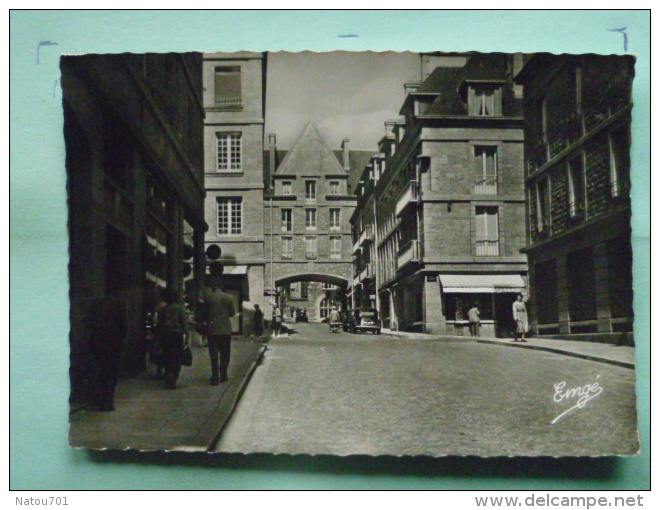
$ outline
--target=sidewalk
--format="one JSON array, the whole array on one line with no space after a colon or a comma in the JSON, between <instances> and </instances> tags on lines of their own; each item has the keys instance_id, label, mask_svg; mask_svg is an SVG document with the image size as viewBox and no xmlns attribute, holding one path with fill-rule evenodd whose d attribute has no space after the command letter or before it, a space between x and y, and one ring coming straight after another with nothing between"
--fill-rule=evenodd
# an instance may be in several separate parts
<instances>
[{"instance_id":1,"label":"sidewalk","mask_svg":"<svg viewBox=\"0 0 660 510\"><path fill-rule=\"evenodd\" d=\"M414 340L438 340L486 343L518 348L540 350L598 362L606 363L631 369L635 369L635 348L630 346L619 346L611 344L573 340L568 340L541 338L534 337L528 338L526 343L518 342L513 342L511 338L499 338L483 337L475 338L464 336L446 336L418 333L412 333L382 329L382 334L398 338Z\"/></svg>"},{"instance_id":2,"label":"sidewalk","mask_svg":"<svg viewBox=\"0 0 660 510\"><path fill-rule=\"evenodd\" d=\"M183 367L175 390L165 390L162 380L156 379L154 366L150 365L148 371L138 376L120 381L117 387L114 412L101 412L90 410L82 410L70 415L69 443L73 447L100 449L134 449L144 451L168 450L187 451L210 451L231 414L247 383L266 349L265 342L241 338L232 340L232 354L229 369L229 382L212 387L209 383L211 371L207 347L193 347L193 367Z\"/></svg>"}]
</instances>

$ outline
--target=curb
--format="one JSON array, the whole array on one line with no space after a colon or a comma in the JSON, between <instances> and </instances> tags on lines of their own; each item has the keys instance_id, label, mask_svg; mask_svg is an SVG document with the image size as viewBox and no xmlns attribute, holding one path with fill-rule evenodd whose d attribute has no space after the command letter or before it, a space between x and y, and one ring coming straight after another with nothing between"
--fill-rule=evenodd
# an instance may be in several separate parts
<instances>
[{"instance_id":1,"label":"curb","mask_svg":"<svg viewBox=\"0 0 660 510\"><path fill-rule=\"evenodd\" d=\"M635 364L622 361L609 359L586 354L573 352L565 350L549 347L531 344L525 345L514 345L497 341L482 339L477 339L477 343L493 344L502 346L519 348L536 350L554 353L571 357L613 365L629 369L635 369Z\"/></svg>"},{"instance_id":2,"label":"curb","mask_svg":"<svg viewBox=\"0 0 660 510\"><path fill-rule=\"evenodd\" d=\"M222 399L218 407L209 420L213 423L217 425L209 440L204 447L204 451L208 453L213 453L225 427L232 416L236 407L257 367L261 361L267 349L267 345L261 345L259 354L253 359L244 377L233 385L235 386L231 399ZM214 420L218 418L217 422Z\"/></svg>"},{"instance_id":3,"label":"curb","mask_svg":"<svg viewBox=\"0 0 660 510\"><path fill-rule=\"evenodd\" d=\"M427 338L416 338L395 332L385 333L385 335L400 339L415 340L413 341L423 340L462 342L472 342L497 345L510 347L537 350L583 359L591 361L609 364L629 369L635 369L635 364L623 361L615 360L587 354L579 353L562 349L532 344L515 344L482 338L473 339L472 337L456 336L430 336Z\"/></svg>"}]
</instances>

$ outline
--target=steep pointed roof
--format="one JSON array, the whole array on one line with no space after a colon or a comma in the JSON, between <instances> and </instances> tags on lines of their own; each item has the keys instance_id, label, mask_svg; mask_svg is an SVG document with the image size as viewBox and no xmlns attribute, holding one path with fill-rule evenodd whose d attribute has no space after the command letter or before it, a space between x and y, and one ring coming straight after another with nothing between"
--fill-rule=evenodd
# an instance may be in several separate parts
<instances>
[{"instance_id":1,"label":"steep pointed roof","mask_svg":"<svg viewBox=\"0 0 660 510\"><path fill-rule=\"evenodd\" d=\"M338 161L333 152L327 145L318 132L316 128L312 123L308 123L297 141L276 170L274 175L316 175L333 174L335 175L346 174L342 166Z\"/></svg>"}]
</instances>

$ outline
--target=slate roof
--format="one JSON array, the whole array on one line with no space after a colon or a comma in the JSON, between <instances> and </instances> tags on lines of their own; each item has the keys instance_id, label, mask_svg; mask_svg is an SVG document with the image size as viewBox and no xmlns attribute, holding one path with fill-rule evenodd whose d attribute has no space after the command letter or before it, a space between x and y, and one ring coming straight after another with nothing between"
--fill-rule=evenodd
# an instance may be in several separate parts
<instances>
[{"instance_id":1,"label":"slate roof","mask_svg":"<svg viewBox=\"0 0 660 510\"><path fill-rule=\"evenodd\" d=\"M510 55L503 53L473 53L464 67L437 67L420 86L416 93L439 93L426 115L467 115L467 107L462 87L466 81L506 81L508 85L504 89L502 108L503 116L522 116L522 101L514 98L508 74L508 66Z\"/></svg>"},{"instance_id":2,"label":"slate roof","mask_svg":"<svg viewBox=\"0 0 660 510\"><path fill-rule=\"evenodd\" d=\"M354 194L357 183L364 168L376 151L354 150L349 149L349 165L350 169L347 173L343 168L343 153L341 149L331 150L322 138L315 127L311 123L306 126L301 135L292 148L288 150L276 150L275 175L290 174L306 175L325 174L348 175L347 188L350 194ZM264 150L264 169L268 172L271 154L269 150Z\"/></svg>"}]
</instances>

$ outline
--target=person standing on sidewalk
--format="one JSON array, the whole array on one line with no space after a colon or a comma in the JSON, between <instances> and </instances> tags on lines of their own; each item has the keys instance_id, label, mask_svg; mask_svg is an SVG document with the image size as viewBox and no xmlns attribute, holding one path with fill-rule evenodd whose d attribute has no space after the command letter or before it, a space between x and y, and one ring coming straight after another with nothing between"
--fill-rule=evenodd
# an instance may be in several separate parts
<instances>
[{"instance_id":1,"label":"person standing on sidewalk","mask_svg":"<svg viewBox=\"0 0 660 510\"><path fill-rule=\"evenodd\" d=\"M263 326L264 315L258 304L255 304L254 307L255 308L253 316L253 330L254 336L259 338L263 336L264 327Z\"/></svg>"},{"instance_id":2,"label":"person standing on sidewalk","mask_svg":"<svg viewBox=\"0 0 660 510\"><path fill-rule=\"evenodd\" d=\"M205 290L204 304L207 338L212 372L210 384L216 387L221 382L228 382L228 370L231 354L231 336L232 328L230 320L236 313L232 297L221 290L220 281L223 270L223 266L219 263L213 262L210 267L210 286Z\"/></svg>"},{"instance_id":3,"label":"person standing on sidewalk","mask_svg":"<svg viewBox=\"0 0 660 510\"><path fill-rule=\"evenodd\" d=\"M468 316L470 333L471 337L480 337L480 313L475 303L472 307L468 312Z\"/></svg>"},{"instance_id":4,"label":"person standing on sidewalk","mask_svg":"<svg viewBox=\"0 0 660 510\"><path fill-rule=\"evenodd\" d=\"M158 334L162 350L162 362L165 373L165 387L169 389L175 389L177 380L181 370L182 355L184 347L184 343L188 334L188 318L184 305L180 302L178 293L172 289L164 289L163 294L165 305L159 313Z\"/></svg>"},{"instance_id":5,"label":"person standing on sidewalk","mask_svg":"<svg viewBox=\"0 0 660 510\"><path fill-rule=\"evenodd\" d=\"M279 336L282 331L282 313L280 309L277 305L274 305L272 315L272 331L274 336Z\"/></svg>"},{"instance_id":6,"label":"person standing on sidewalk","mask_svg":"<svg viewBox=\"0 0 660 510\"><path fill-rule=\"evenodd\" d=\"M528 322L527 312L525 303L524 303L522 294L518 294L516 301L513 304L513 316L515 323L514 342L517 342L519 337L521 342L527 342L524 338L529 329Z\"/></svg>"}]
</instances>

